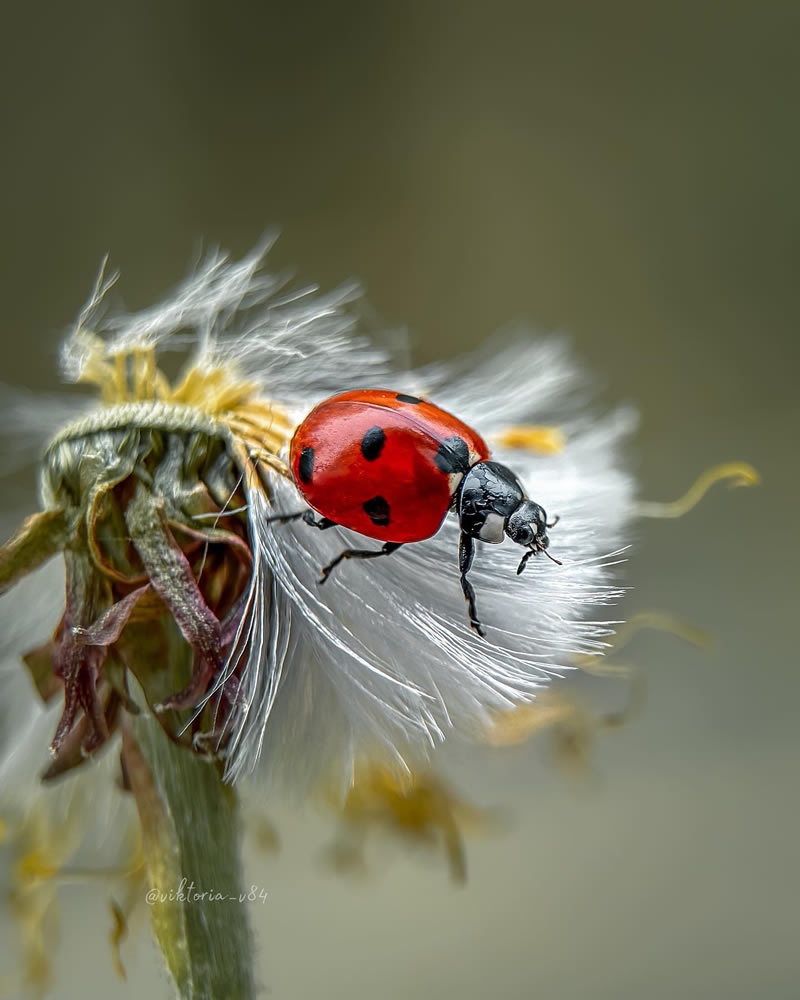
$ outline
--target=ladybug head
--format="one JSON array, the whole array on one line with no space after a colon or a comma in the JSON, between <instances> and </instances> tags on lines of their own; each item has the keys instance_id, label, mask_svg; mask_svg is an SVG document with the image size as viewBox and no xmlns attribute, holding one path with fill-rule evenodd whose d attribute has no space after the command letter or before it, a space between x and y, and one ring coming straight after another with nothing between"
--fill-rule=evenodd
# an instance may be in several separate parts
<instances>
[{"instance_id":1,"label":"ladybug head","mask_svg":"<svg viewBox=\"0 0 800 1000\"><path fill-rule=\"evenodd\" d=\"M540 505L526 498L524 488L513 472L505 466L490 460L474 464L461 481L456 501L462 534L485 542L502 543L505 534L515 542L527 548L517 571L521 573L531 556L543 551L553 562L558 562L546 551L549 543L547 530L557 522L558 517L548 524L546 512Z\"/></svg>"},{"instance_id":2,"label":"ladybug head","mask_svg":"<svg viewBox=\"0 0 800 1000\"><path fill-rule=\"evenodd\" d=\"M508 518L505 529L506 534L515 542L528 548L519 565L517 574L522 573L529 559L538 553L543 552L553 561L559 563L547 551L549 540L546 529L558 523L558 516L551 522L547 523L547 514L539 504L529 500L523 500Z\"/></svg>"}]
</instances>

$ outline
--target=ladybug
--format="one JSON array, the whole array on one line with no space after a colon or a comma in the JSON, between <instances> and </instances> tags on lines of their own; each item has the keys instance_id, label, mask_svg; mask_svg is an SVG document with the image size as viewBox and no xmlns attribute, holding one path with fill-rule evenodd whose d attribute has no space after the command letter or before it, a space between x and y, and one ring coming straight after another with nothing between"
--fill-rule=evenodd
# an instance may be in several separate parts
<instances>
[{"instance_id":1,"label":"ladybug","mask_svg":"<svg viewBox=\"0 0 800 1000\"><path fill-rule=\"evenodd\" d=\"M481 636L485 635L477 616L475 592L467 577L474 557L474 539L499 544L506 535L527 549L516 572L521 574L529 558L539 552L546 552L549 542L546 528L552 527L542 506L528 499L523 486L510 469L490 460L490 451L482 438L462 421L427 400L382 388L344 392L319 402L298 427L290 443L290 469L296 487L312 509L295 514L272 517L269 521L284 522L301 518L308 524L322 530L339 525L384 542L380 550L346 549L322 570L322 583L343 559L366 559L391 554L407 543L425 540L437 532L449 510L457 514L460 524L459 563L462 589L469 608L470 626Z\"/></svg>"}]
</instances>

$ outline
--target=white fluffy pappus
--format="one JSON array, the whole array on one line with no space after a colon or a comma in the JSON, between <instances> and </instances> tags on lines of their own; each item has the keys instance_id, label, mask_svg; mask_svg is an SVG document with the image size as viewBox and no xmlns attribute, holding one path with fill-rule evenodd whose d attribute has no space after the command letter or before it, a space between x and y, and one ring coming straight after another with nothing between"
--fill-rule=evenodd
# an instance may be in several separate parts
<instances>
[{"instance_id":1,"label":"white fluffy pappus","mask_svg":"<svg viewBox=\"0 0 800 1000\"><path fill-rule=\"evenodd\" d=\"M620 444L633 425L632 413L623 409L598 419L585 411L585 386L562 341L515 332L474 359L408 371L396 367L391 346L360 332L356 285L325 295L312 288L287 293L284 278L261 272L266 243L238 263L213 253L162 304L135 314L103 315L109 282L101 283L62 348L64 378L81 382L96 357L99 336L107 359L134 350L179 351L198 370L224 369L253 384L255 396L281 404L296 423L324 397L353 388L388 388L425 396L476 429L492 445L492 437L511 424L558 424L567 439L563 451L551 455L493 447L493 458L513 468L534 500L560 519L549 540L560 567L544 557L531 560L522 576L515 574L521 550L509 540L499 546L479 543L471 576L487 638L471 632L459 582L457 520L450 514L436 536L378 560L343 563L321 587L319 570L344 548L379 545L338 527L320 533L302 522L267 523L267 516L301 510L305 504L293 484L272 470L267 471L269 493L250 482L247 486L249 534L254 561L245 612L220 682L239 668L243 686L228 722L227 778L234 779L251 772L286 775L304 784L335 766L346 781L360 755L415 763L449 735L476 739L496 713L530 700L579 653L601 653L618 617L609 610L622 594L612 568L619 562L633 515L633 481L624 468Z\"/></svg>"}]
</instances>

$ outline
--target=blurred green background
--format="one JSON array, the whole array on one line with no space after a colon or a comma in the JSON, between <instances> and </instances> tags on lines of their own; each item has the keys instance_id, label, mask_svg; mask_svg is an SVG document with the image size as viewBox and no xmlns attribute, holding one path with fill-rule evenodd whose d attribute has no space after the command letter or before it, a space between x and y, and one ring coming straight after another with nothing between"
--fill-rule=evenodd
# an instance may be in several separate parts
<instances>
[{"instance_id":1,"label":"blurred green background","mask_svg":"<svg viewBox=\"0 0 800 1000\"><path fill-rule=\"evenodd\" d=\"M321 870L315 856L331 832L313 814L273 807L285 844L278 859L251 858L252 877L271 894L253 913L261 946L261 981L272 997L425 998L793 998L800 995L797 764L796 522L798 413L798 127L800 7L797 3L229 3L132 3L20 4L4 7L0 179L3 382L52 390L59 331L77 314L105 252L123 275L120 291L129 307L148 305L182 276L203 241L243 253L272 225L283 230L271 259L328 288L353 275L363 279L374 311L391 325L407 324L416 362L460 354L512 319L571 334L576 354L596 373L606 401L634 401L643 419L630 456L646 499L676 497L705 466L735 457L752 461L765 476L758 491L716 491L684 521L643 523L626 581L635 588L624 612L663 607L713 633L714 651L702 654L665 636L642 636L630 654L647 673L647 702L639 718L596 745L596 781L570 784L551 768L545 740L502 758L451 763L460 788L478 802L512 808L514 821L504 834L470 845L470 883L454 890L440 868L404 854L359 888ZM74 886L61 901L81 920L68 922L59 959L59 997L170 995L143 928L127 948L130 983L116 982L107 953L107 914L99 894ZM9 938L0 951L7 971L16 947ZM85 955L96 955L89 985ZM19 488L33 495L29 470Z\"/></svg>"}]
</instances>

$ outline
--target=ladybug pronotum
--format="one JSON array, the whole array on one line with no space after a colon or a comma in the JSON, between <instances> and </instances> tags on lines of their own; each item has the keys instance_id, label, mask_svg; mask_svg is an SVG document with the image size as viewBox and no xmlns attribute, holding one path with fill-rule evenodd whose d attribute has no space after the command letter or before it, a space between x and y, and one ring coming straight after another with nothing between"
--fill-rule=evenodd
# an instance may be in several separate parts
<instances>
[{"instance_id":1,"label":"ladybug pronotum","mask_svg":"<svg viewBox=\"0 0 800 1000\"><path fill-rule=\"evenodd\" d=\"M477 617L475 592L467 577L474 557L474 539L499 544L506 535L527 549L516 572L521 573L530 557L548 548L548 525L545 510L527 497L523 486L510 469L491 460L485 441L462 421L424 399L390 390L355 390L329 397L314 408L296 430L290 445L290 468L296 486L312 510L269 518L280 523L299 518L320 530L339 525L385 543L379 550L347 549L322 570L322 583L342 560L373 558L393 553L404 544L424 540L437 532L449 510L457 514L460 525L459 563L462 589L469 606L470 625L480 635L485 635Z\"/></svg>"}]
</instances>

